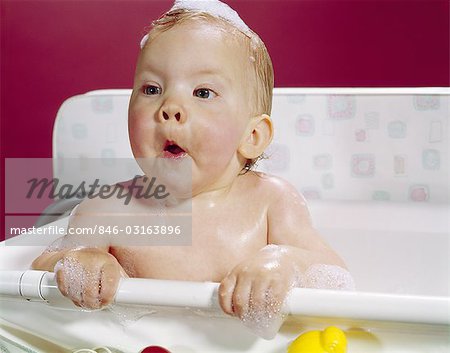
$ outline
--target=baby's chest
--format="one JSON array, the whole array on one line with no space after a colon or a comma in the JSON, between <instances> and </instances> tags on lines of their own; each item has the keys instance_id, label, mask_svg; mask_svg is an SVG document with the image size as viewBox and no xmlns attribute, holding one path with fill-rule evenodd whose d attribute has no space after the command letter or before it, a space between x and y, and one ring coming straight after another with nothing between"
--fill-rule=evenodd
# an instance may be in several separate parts
<instances>
[{"instance_id":1,"label":"baby's chest","mask_svg":"<svg viewBox=\"0 0 450 353\"><path fill-rule=\"evenodd\" d=\"M243 205L212 209L200 210L194 210L192 216L192 225L193 237L198 239L209 240L220 244L223 242L228 243L231 241L236 245L241 245L253 241L258 241L262 238L266 239L267 227L267 215L265 211L255 207L244 207Z\"/></svg>"},{"instance_id":2,"label":"baby's chest","mask_svg":"<svg viewBox=\"0 0 450 353\"><path fill-rule=\"evenodd\" d=\"M126 248L116 249L115 255L128 273L133 276L140 277L204 281L219 281L233 268L243 260L250 257L256 252L267 244L267 221L265 215L258 213L253 210L237 210L234 212L212 212L212 210L205 210L201 216L196 211L192 218L192 232L190 245L182 246L151 246L136 248Z\"/></svg>"}]
</instances>

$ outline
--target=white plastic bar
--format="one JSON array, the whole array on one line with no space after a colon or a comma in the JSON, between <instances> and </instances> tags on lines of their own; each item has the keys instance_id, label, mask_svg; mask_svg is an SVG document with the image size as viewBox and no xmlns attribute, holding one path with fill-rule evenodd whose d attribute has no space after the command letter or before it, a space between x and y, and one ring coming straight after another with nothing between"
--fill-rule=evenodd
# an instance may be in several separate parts
<instances>
[{"instance_id":1,"label":"white plastic bar","mask_svg":"<svg viewBox=\"0 0 450 353\"><path fill-rule=\"evenodd\" d=\"M419 323L439 325L450 325L450 297L435 297L395 295L296 288L291 293L287 299L284 311L292 315L298 315L312 317L334 317L359 320L369 320ZM121 304L186 307L205 309L220 310L217 300L218 283L208 282L196 282L142 279L121 279L114 303ZM42 271L0 271L0 299L15 297L33 301L44 301L55 306L63 306L72 305L68 299L62 296L57 287L53 273Z\"/></svg>"},{"instance_id":2,"label":"white plastic bar","mask_svg":"<svg viewBox=\"0 0 450 353\"><path fill-rule=\"evenodd\" d=\"M2 296L21 297L20 288L20 282L23 275L25 271L0 271L0 295Z\"/></svg>"},{"instance_id":3,"label":"white plastic bar","mask_svg":"<svg viewBox=\"0 0 450 353\"><path fill-rule=\"evenodd\" d=\"M287 301L287 312L293 315L338 317L351 319L364 320L389 321L416 323L422 323L446 325L450 324L450 297L434 297L380 294L361 292L353 292L307 289L294 289Z\"/></svg>"},{"instance_id":4,"label":"white plastic bar","mask_svg":"<svg viewBox=\"0 0 450 353\"><path fill-rule=\"evenodd\" d=\"M213 309L219 308L217 297L218 284L211 282L172 281L170 280L142 279L121 279L120 285L115 297L115 302L122 304L154 305L163 306L190 307L194 308ZM146 293L142 295L136 295L136 293Z\"/></svg>"},{"instance_id":5,"label":"white plastic bar","mask_svg":"<svg viewBox=\"0 0 450 353\"><path fill-rule=\"evenodd\" d=\"M48 273L43 271L25 271L20 279L19 286L19 292L23 298L38 299L45 300L41 293L44 276Z\"/></svg>"}]
</instances>

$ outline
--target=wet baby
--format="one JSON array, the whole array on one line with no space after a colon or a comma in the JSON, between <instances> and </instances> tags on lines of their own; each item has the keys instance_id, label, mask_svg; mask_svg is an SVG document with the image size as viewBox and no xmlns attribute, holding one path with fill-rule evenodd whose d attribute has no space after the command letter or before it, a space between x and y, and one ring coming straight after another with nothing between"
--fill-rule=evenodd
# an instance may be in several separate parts
<instances>
[{"instance_id":1,"label":"wet baby","mask_svg":"<svg viewBox=\"0 0 450 353\"><path fill-rule=\"evenodd\" d=\"M132 246L108 244L77 244L60 248L50 248L33 262L33 269L56 271L59 289L80 307L99 308L112 303L120 277L130 277L219 282L219 302L224 312L242 319L251 318L255 312L278 313L290 289L295 286L329 287L339 289L348 286L351 280L340 257L325 243L313 227L305 201L295 188L282 179L252 170L252 166L271 142L274 127L270 118L273 86L273 70L269 55L261 39L244 24L237 15L224 4L214 1L221 11L195 7L198 2L176 2L173 8L154 23L152 30L142 41L129 108L129 134L134 157L139 160L152 160L157 162L139 162L147 176L155 175L155 163L173 171L174 176L162 180L169 185L173 184L177 201L165 207L179 207L185 201L192 205L192 244L187 246ZM71 217L69 228L92 224L92 214L115 212L126 214L145 212L146 204L135 200L126 205L114 198L94 198L82 202ZM189 164L190 179L187 193L176 174L185 164ZM329 275L337 270L338 276Z\"/></svg>"}]
</instances>

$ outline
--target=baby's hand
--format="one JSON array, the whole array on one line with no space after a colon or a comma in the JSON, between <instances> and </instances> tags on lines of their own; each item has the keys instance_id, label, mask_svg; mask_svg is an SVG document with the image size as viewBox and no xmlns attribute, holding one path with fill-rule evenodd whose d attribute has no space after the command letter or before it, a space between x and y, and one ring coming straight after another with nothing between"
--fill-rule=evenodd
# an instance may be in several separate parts
<instances>
[{"instance_id":1,"label":"baby's hand","mask_svg":"<svg viewBox=\"0 0 450 353\"><path fill-rule=\"evenodd\" d=\"M62 294L72 300L74 304L83 308L92 309L98 309L109 304L113 301L118 284L121 277L126 277L126 274L114 256L108 253L95 248L83 248L68 251L56 264L54 270L56 276L58 287Z\"/></svg>"},{"instance_id":2,"label":"baby's hand","mask_svg":"<svg viewBox=\"0 0 450 353\"><path fill-rule=\"evenodd\" d=\"M269 245L259 251L257 255L250 259L244 261L235 267L222 281L219 288L219 302L224 312L231 315L237 316L244 321L249 316L251 317L258 313L262 313L270 316L279 313L282 305L289 291L295 284L297 272L294 263L289 257L285 249L275 245Z\"/></svg>"}]
</instances>

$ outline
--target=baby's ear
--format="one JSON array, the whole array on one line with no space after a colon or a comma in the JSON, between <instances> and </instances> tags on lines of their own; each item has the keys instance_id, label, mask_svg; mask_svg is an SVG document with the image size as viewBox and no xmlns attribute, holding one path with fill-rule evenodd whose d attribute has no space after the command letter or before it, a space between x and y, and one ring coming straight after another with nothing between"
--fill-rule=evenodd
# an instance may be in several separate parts
<instances>
[{"instance_id":1,"label":"baby's ear","mask_svg":"<svg viewBox=\"0 0 450 353\"><path fill-rule=\"evenodd\" d=\"M250 120L245 133L238 149L238 152L246 159L254 159L260 156L265 150L272 140L273 136L273 126L270 118L267 114L262 114L262 115L254 117Z\"/></svg>"}]
</instances>

